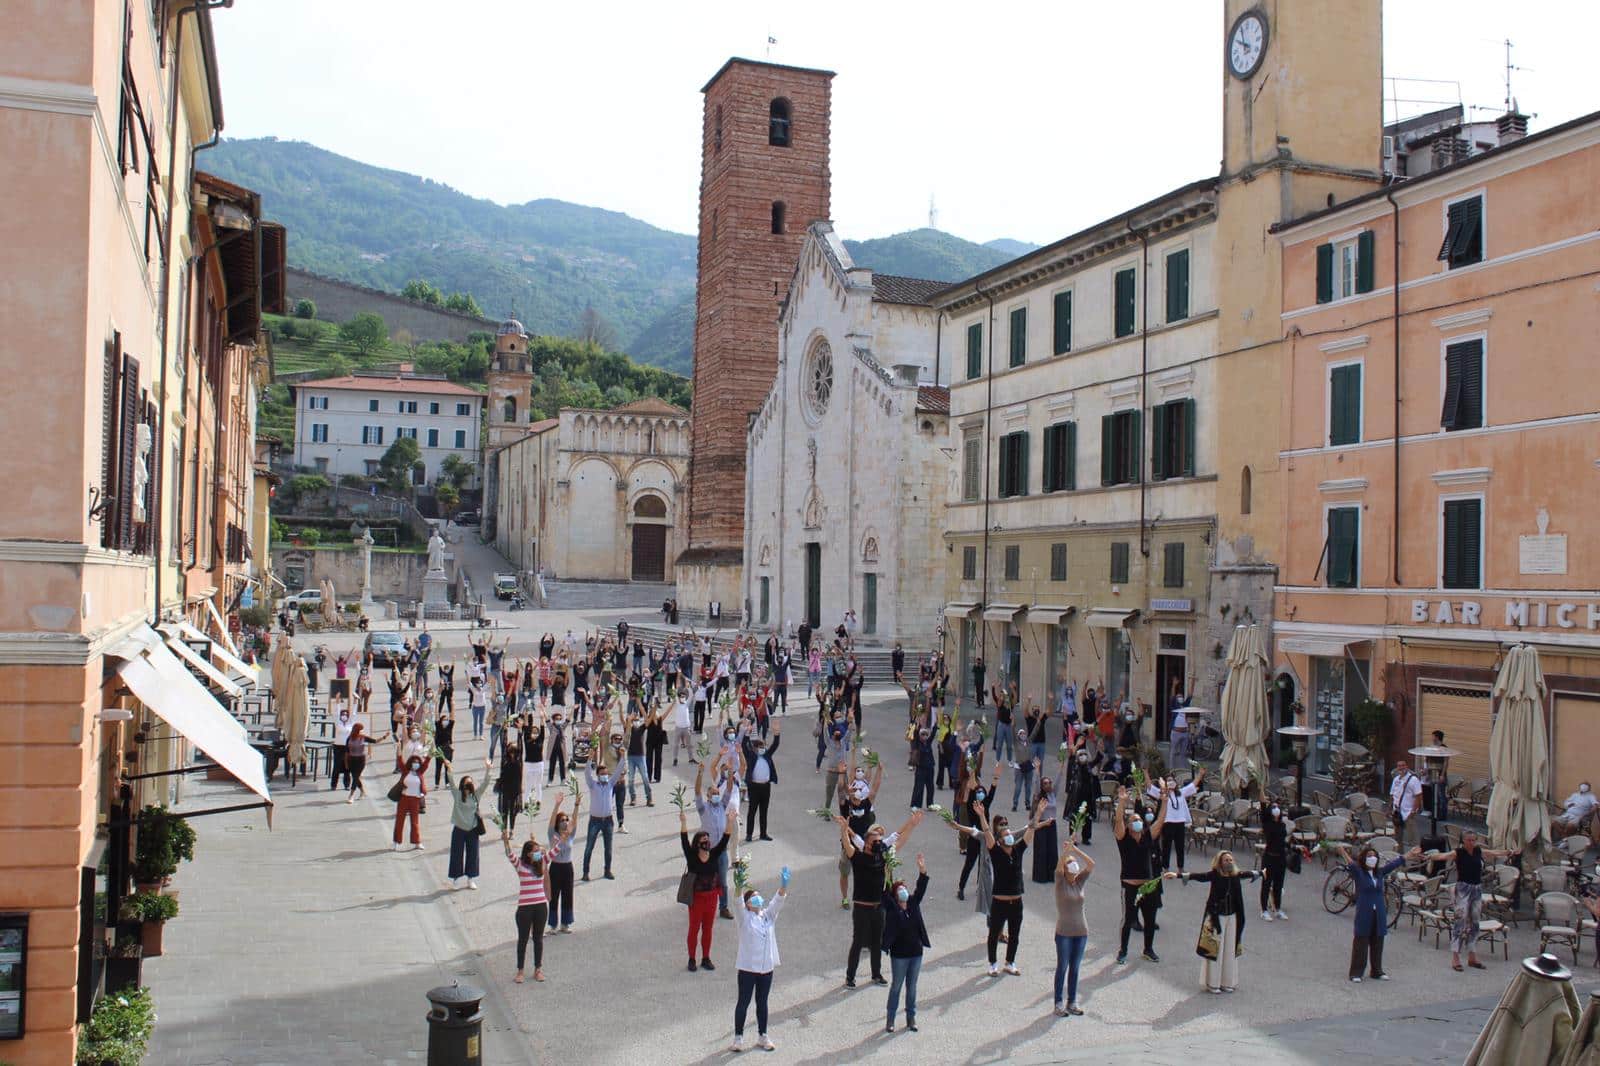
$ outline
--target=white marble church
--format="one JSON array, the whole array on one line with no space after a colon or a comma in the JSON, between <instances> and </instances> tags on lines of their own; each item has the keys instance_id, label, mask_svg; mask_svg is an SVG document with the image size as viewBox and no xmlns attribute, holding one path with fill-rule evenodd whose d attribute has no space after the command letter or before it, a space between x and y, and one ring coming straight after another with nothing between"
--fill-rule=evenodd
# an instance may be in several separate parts
<instances>
[{"instance_id":1,"label":"white marble church","mask_svg":"<svg viewBox=\"0 0 1600 1066\"><path fill-rule=\"evenodd\" d=\"M936 340L936 316L927 301L947 283L879 274L856 266L828 222L810 226L780 318L780 346L776 380L747 434L744 592L753 628L792 631L804 619L831 632L849 609L856 613L858 639L888 645L899 639L909 649L933 648L941 618L945 569L942 516L954 458L948 433L950 352L940 353Z\"/></svg>"}]
</instances>

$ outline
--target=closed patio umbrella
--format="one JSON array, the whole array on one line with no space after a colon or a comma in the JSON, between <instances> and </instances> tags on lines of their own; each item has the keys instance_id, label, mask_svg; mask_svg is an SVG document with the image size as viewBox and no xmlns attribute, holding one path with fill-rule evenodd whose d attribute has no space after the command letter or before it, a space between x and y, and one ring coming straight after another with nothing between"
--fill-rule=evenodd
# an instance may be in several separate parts
<instances>
[{"instance_id":1,"label":"closed patio umbrella","mask_svg":"<svg viewBox=\"0 0 1600 1066\"><path fill-rule=\"evenodd\" d=\"M1220 707L1221 728L1225 741L1220 763L1220 774L1224 783L1236 782L1242 790L1253 776L1262 777L1268 772L1265 740L1268 730L1265 684L1267 661L1264 638L1258 625L1236 626L1227 659L1229 669Z\"/></svg>"},{"instance_id":2,"label":"closed patio umbrella","mask_svg":"<svg viewBox=\"0 0 1600 1066\"><path fill-rule=\"evenodd\" d=\"M305 760L305 742L309 714L307 682L308 678L305 662L298 656L292 656L285 671L285 689L276 697L277 725L287 746L289 763L294 766L301 766Z\"/></svg>"},{"instance_id":3,"label":"closed patio umbrella","mask_svg":"<svg viewBox=\"0 0 1600 1066\"><path fill-rule=\"evenodd\" d=\"M1536 649L1520 644L1509 649L1491 694L1499 700L1499 711L1491 733L1489 754L1492 791L1486 820L1491 840L1498 846L1519 853L1534 841L1550 837L1547 811L1549 748L1543 708L1546 688Z\"/></svg>"},{"instance_id":4,"label":"closed patio umbrella","mask_svg":"<svg viewBox=\"0 0 1600 1066\"><path fill-rule=\"evenodd\" d=\"M1578 998L1572 986L1572 974L1553 956L1547 954L1525 959L1478 1036L1465 1062L1466 1066L1559 1066L1572 1043L1580 1015Z\"/></svg>"},{"instance_id":5,"label":"closed patio umbrella","mask_svg":"<svg viewBox=\"0 0 1600 1066\"><path fill-rule=\"evenodd\" d=\"M1560 1062L1560 1066L1600 1066L1600 990L1592 990L1589 996L1571 1041Z\"/></svg>"}]
</instances>

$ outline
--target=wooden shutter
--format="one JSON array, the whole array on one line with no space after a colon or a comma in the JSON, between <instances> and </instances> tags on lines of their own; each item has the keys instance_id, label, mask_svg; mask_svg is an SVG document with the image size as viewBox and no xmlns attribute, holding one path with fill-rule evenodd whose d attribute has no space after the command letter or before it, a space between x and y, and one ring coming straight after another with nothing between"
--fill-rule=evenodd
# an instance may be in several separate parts
<instances>
[{"instance_id":1,"label":"wooden shutter","mask_svg":"<svg viewBox=\"0 0 1600 1066\"><path fill-rule=\"evenodd\" d=\"M1042 491L1047 492L1053 491L1056 487L1057 470L1056 455L1056 445L1060 427L1052 425L1045 427L1043 441L1043 454Z\"/></svg>"},{"instance_id":2,"label":"wooden shutter","mask_svg":"<svg viewBox=\"0 0 1600 1066\"><path fill-rule=\"evenodd\" d=\"M1183 440L1184 452L1182 458L1181 472L1183 476L1194 476L1196 471L1196 405L1193 399L1182 400Z\"/></svg>"},{"instance_id":3,"label":"wooden shutter","mask_svg":"<svg viewBox=\"0 0 1600 1066\"><path fill-rule=\"evenodd\" d=\"M1102 415L1101 467L1101 485L1108 486L1116 483L1115 475L1116 467L1114 462L1116 437L1115 415Z\"/></svg>"},{"instance_id":4,"label":"wooden shutter","mask_svg":"<svg viewBox=\"0 0 1600 1066\"><path fill-rule=\"evenodd\" d=\"M1058 355L1070 352L1072 341L1072 292L1068 290L1056 294L1053 301L1054 309L1053 336L1053 353Z\"/></svg>"},{"instance_id":5,"label":"wooden shutter","mask_svg":"<svg viewBox=\"0 0 1600 1066\"><path fill-rule=\"evenodd\" d=\"M1446 500L1444 506L1443 587L1457 589L1475 589L1481 587L1481 501L1477 499Z\"/></svg>"},{"instance_id":6,"label":"wooden shutter","mask_svg":"<svg viewBox=\"0 0 1600 1066\"><path fill-rule=\"evenodd\" d=\"M1164 547L1164 571L1163 586L1170 588L1181 588L1184 583L1184 545L1181 541L1168 543Z\"/></svg>"},{"instance_id":7,"label":"wooden shutter","mask_svg":"<svg viewBox=\"0 0 1600 1066\"><path fill-rule=\"evenodd\" d=\"M1065 427L1065 477L1061 479L1061 487L1071 490L1076 490L1076 422L1069 422Z\"/></svg>"},{"instance_id":8,"label":"wooden shutter","mask_svg":"<svg viewBox=\"0 0 1600 1066\"><path fill-rule=\"evenodd\" d=\"M1370 292L1374 288L1375 268L1375 233L1371 230L1364 230L1357 237L1357 248L1356 291L1360 293Z\"/></svg>"},{"instance_id":9,"label":"wooden shutter","mask_svg":"<svg viewBox=\"0 0 1600 1066\"><path fill-rule=\"evenodd\" d=\"M982 375L982 323L972 323L967 330L967 379L974 379Z\"/></svg>"},{"instance_id":10,"label":"wooden shutter","mask_svg":"<svg viewBox=\"0 0 1600 1066\"><path fill-rule=\"evenodd\" d=\"M1166 322L1181 321L1189 316L1189 254L1187 250L1182 250L1166 256Z\"/></svg>"},{"instance_id":11,"label":"wooden shutter","mask_svg":"<svg viewBox=\"0 0 1600 1066\"><path fill-rule=\"evenodd\" d=\"M1009 350L1009 366L1016 367L1024 365L1026 358L1026 307L1020 307L1010 311L1008 340Z\"/></svg>"},{"instance_id":12,"label":"wooden shutter","mask_svg":"<svg viewBox=\"0 0 1600 1066\"><path fill-rule=\"evenodd\" d=\"M1159 405L1152 408L1152 431L1151 480L1156 481L1164 480L1167 475L1166 464L1169 430L1168 405Z\"/></svg>"},{"instance_id":13,"label":"wooden shutter","mask_svg":"<svg viewBox=\"0 0 1600 1066\"><path fill-rule=\"evenodd\" d=\"M118 467L118 447L117 420L118 416L122 358L120 332L113 332L112 338L107 342L104 354L102 392L102 480L100 488L103 505L101 516L101 546L107 548L114 548L116 544L116 529L114 508Z\"/></svg>"},{"instance_id":14,"label":"wooden shutter","mask_svg":"<svg viewBox=\"0 0 1600 1066\"><path fill-rule=\"evenodd\" d=\"M975 434L966 438L964 442L963 499L975 500L979 497L981 473L981 441Z\"/></svg>"},{"instance_id":15,"label":"wooden shutter","mask_svg":"<svg viewBox=\"0 0 1600 1066\"><path fill-rule=\"evenodd\" d=\"M1067 577L1067 544L1058 542L1051 545L1051 571L1050 580L1056 582L1065 581Z\"/></svg>"},{"instance_id":16,"label":"wooden shutter","mask_svg":"<svg viewBox=\"0 0 1600 1066\"><path fill-rule=\"evenodd\" d=\"M1121 337L1133 334L1136 315L1135 270L1130 268L1118 272L1115 277L1115 336Z\"/></svg>"},{"instance_id":17,"label":"wooden shutter","mask_svg":"<svg viewBox=\"0 0 1600 1066\"><path fill-rule=\"evenodd\" d=\"M1360 364L1350 364L1331 368L1330 380L1329 444L1340 445L1356 443L1360 435L1361 376L1362 369Z\"/></svg>"},{"instance_id":18,"label":"wooden shutter","mask_svg":"<svg viewBox=\"0 0 1600 1066\"><path fill-rule=\"evenodd\" d=\"M134 550L134 511L133 507L134 471L137 449L137 429L142 408L139 386L139 363L133 356L123 355L117 431L117 466L115 496L115 547L121 550Z\"/></svg>"},{"instance_id":19,"label":"wooden shutter","mask_svg":"<svg viewBox=\"0 0 1600 1066\"><path fill-rule=\"evenodd\" d=\"M1125 542L1113 542L1111 546L1111 571L1109 579L1114 584L1126 584L1128 580L1129 566L1129 544Z\"/></svg>"},{"instance_id":20,"label":"wooden shutter","mask_svg":"<svg viewBox=\"0 0 1600 1066\"><path fill-rule=\"evenodd\" d=\"M1012 444L1009 434L999 438L997 453L998 460L997 481L997 493L999 497L1005 498L1011 496L1011 466L1010 459Z\"/></svg>"},{"instance_id":21,"label":"wooden shutter","mask_svg":"<svg viewBox=\"0 0 1600 1066\"><path fill-rule=\"evenodd\" d=\"M1445 392L1441 414L1441 426L1448 430L1461 428L1459 424L1463 384L1463 361L1459 345L1452 345L1446 349L1446 371Z\"/></svg>"},{"instance_id":22,"label":"wooden shutter","mask_svg":"<svg viewBox=\"0 0 1600 1066\"><path fill-rule=\"evenodd\" d=\"M1464 265L1479 261L1481 257L1481 225L1482 197L1474 197L1452 205L1449 210L1453 239L1450 244L1448 257L1452 265Z\"/></svg>"},{"instance_id":23,"label":"wooden shutter","mask_svg":"<svg viewBox=\"0 0 1600 1066\"><path fill-rule=\"evenodd\" d=\"M1320 304L1329 302L1333 299L1334 283L1334 248L1330 242L1317 246L1316 253L1316 302Z\"/></svg>"},{"instance_id":24,"label":"wooden shutter","mask_svg":"<svg viewBox=\"0 0 1600 1066\"><path fill-rule=\"evenodd\" d=\"M1457 429L1477 428L1483 426L1483 344L1481 340L1471 340L1451 347L1460 351L1461 387L1457 424Z\"/></svg>"},{"instance_id":25,"label":"wooden shutter","mask_svg":"<svg viewBox=\"0 0 1600 1066\"><path fill-rule=\"evenodd\" d=\"M1356 583L1359 545L1359 514L1356 508L1338 508L1328 511L1327 568L1329 587L1354 587Z\"/></svg>"},{"instance_id":26,"label":"wooden shutter","mask_svg":"<svg viewBox=\"0 0 1600 1066\"><path fill-rule=\"evenodd\" d=\"M1029 481L1029 434L1024 431L1013 435L1015 439L1014 452L1013 456L1016 470L1014 485L1014 495L1023 496L1028 495Z\"/></svg>"}]
</instances>

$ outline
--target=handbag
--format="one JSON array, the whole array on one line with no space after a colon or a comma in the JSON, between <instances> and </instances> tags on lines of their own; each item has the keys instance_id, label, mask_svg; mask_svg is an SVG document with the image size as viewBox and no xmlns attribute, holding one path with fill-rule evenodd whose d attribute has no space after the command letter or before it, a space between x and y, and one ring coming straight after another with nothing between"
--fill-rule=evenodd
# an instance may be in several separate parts
<instances>
[{"instance_id":1,"label":"handbag","mask_svg":"<svg viewBox=\"0 0 1600 1066\"><path fill-rule=\"evenodd\" d=\"M1217 961L1219 954L1219 944L1217 932L1212 923L1211 917L1208 915L1203 918L1195 953L1200 957L1209 961Z\"/></svg>"},{"instance_id":2,"label":"handbag","mask_svg":"<svg viewBox=\"0 0 1600 1066\"><path fill-rule=\"evenodd\" d=\"M677 895L677 902L684 905L692 905L694 890L694 874L686 871L680 879Z\"/></svg>"},{"instance_id":3,"label":"handbag","mask_svg":"<svg viewBox=\"0 0 1600 1066\"><path fill-rule=\"evenodd\" d=\"M486 828L481 815L476 817L476 823L473 832L473 836L481 837L486 835Z\"/></svg>"},{"instance_id":4,"label":"handbag","mask_svg":"<svg viewBox=\"0 0 1600 1066\"><path fill-rule=\"evenodd\" d=\"M1286 870L1291 873L1298 874L1302 873L1302 857L1301 850L1297 848L1291 848L1287 856L1286 863Z\"/></svg>"},{"instance_id":5,"label":"handbag","mask_svg":"<svg viewBox=\"0 0 1600 1066\"><path fill-rule=\"evenodd\" d=\"M390 801L398 803L403 794L403 781L398 778L388 791L387 796Z\"/></svg>"}]
</instances>

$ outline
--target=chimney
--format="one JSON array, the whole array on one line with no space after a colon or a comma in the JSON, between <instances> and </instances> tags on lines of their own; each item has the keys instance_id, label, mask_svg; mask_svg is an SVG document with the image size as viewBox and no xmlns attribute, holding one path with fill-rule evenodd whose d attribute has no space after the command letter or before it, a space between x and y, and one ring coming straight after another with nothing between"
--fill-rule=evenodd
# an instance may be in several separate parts
<instances>
[{"instance_id":1,"label":"chimney","mask_svg":"<svg viewBox=\"0 0 1600 1066\"><path fill-rule=\"evenodd\" d=\"M1511 143L1521 139L1527 135L1528 116L1513 109L1500 116L1496 121L1499 145L1503 145Z\"/></svg>"},{"instance_id":2,"label":"chimney","mask_svg":"<svg viewBox=\"0 0 1600 1066\"><path fill-rule=\"evenodd\" d=\"M910 363L898 363L893 366L893 374L897 385L916 386L918 382L921 369L918 364Z\"/></svg>"},{"instance_id":3,"label":"chimney","mask_svg":"<svg viewBox=\"0 0 1600 1066\"><path fill-rule=\"evenodd\" d=\"M1433 169L1441 169L1468 158L1470 146L1466 139L1452 136L1439 136L1432 144Z\"/></svg>"}]
</instances>

